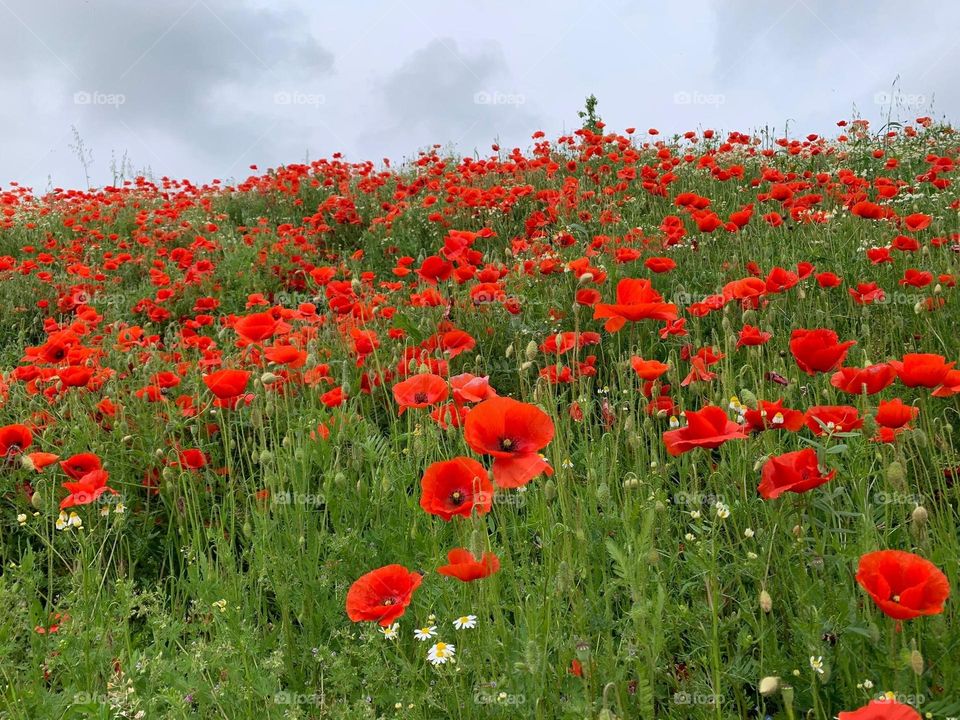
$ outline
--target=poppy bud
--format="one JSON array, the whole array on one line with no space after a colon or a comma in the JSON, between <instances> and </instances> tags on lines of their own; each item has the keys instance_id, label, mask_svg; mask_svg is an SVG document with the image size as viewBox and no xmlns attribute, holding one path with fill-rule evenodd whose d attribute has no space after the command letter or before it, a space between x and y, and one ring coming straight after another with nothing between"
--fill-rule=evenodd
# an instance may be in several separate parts
<instances>
[{"instance_id":1,"label":"poppy bud","mask_svg":"<svg viewBox=\"0 0 960 720\"><path fill-rule=\"evenodd\" d=\"M772 609L772 598L766 590L762 590L759 596L759 606L763 612L769 614Z\"/></svg>"},{"instance_id":2,"label":"poppy bud","mask_svg":"<svg viewBox=\"0 0 960 720\"><path fill-rule=\"evenodd\" d=\"M536 341L531 340L527 345L524 353L525 357L528 361L532 361L536 358L539 351Z\"/></svg>"},{"instance_id":3,"label":"poppy bud","mask_svg":"<svg viewBox=\"0 0 960 720\"><path fill-rule=\"evenodd\" d=\"M351 286L354 292L359 292L362 288L361 281L357 278L353 278L351 281Z\"/></svg>"},{"instance_id":4,"label":"poppy bud","mask_svg":"<svg viewBox=\"0 0 960 720\"><path fill-rule=\"evenodd\" d=\"M252 526L248 519L243 524L241 528L244 536L248 538L252 536Z\"/></svg>"},{"instance_id":5,"label":"poppy bud","mask_svg":"<svg viewBox=\"0 0 960 720\"><path fill-rule=\"evenodd\" d=\"M806 294L804 289L802 287L798 287L797 292L797 296L799 300L803 300L806 298Z\"/></svg>"},{"instance_id":6,"label":"poppy bud","mask_svg":"<svg viewBox=\"0 0 960 720\"><path fill-rule=\"evenodd\" d=\"M776 676L768 676L763 678L762 678L759 684L759 693L764 696L769 696L777 692L780 688L780 678Z\"/></svg>"},{"instance_id":7,"label":"poppy bud","mask_svg":"<svg viewBox=\"0 0 960 720\"><path fill-rule=\"evenodd\" d=\"M610 493L608 485L606 483L602 483L597 486L596 492L596 496L597 500L600 505L606 505L610 498Z\"/></svg>"},{"instance_id":8,"label":"poppy bud","mask_svg":"<svg viewBox=\"0 0 960 720\"><path fill-rule=\"evenodd\" d=\"M803 534L803 529L801 525L797 524L792 529L792 533L795 537L800 538Z\"/></svg>"},{"instance_id":9,"label":"poppy bud","mask_svg":"<svg viewBox=\"0 0 960 720\"><path fill-rule=\"evenodd\" d=\"M923 506L919 505L912 511L911 520L915 528L918 529L922 528L926 523L928 519L928 511Z\"/></svg>"},{"instance_id":10,"label":"poppy bud","mask_svg":"<svg viewBox=\"0 0 960 720\"><path fill-rule=\"evenodd\" d=\"M740 393L740 397L742 398L742 403L748 407L757 407L757 399L754 393L747 389L742 389Z\"/></svg>"},{"instance_id":11,"label":"poppy bud","mask_svg":"<svg viewBox=\"0 0 960 720\"><path fill-rule=\"evenodd\" d=\"M928 446L928 437L926 433L922 430L917 428L910 431L911 436L920 448L925 448Z\"/></svg>"},{"instance_id":12,"label":"poppy bud","mask_svg":"<svg viewBox=\"0 0 960 720\"><path fill-rule=\"evenodd\" d=\"M933 289L933 293L938 295L942 293L942 287L939 283L935 285Z\"/></svg>"},{"instance_id":13,"label":"poppy bud","mask_svg":"<svg viewBox=\"0 0 960 720\"><path fill-rule=\"evenodd\" d=\"M756 312L752 309L746 309L742 315L742 319L744 324L755 324L756 322L757 316Z\"/></svg>"},{"instance_id":14,"label":"poppy bud","mask_svg":"<svg viewBox=\"0 0 960 720\"><path fill-rule=\"evenodd\" d=\"M647 557L647 563L650 565L656 565L659 561L660 557L658 551L654 548L649 550Z\"/></svg>"},{"instance_id":15,"label":"poppy bud","mask_svg":"<svg viewBox=\"0 0 960 720\"><path fill-rule=\"evenodd\" d=\"M556 584L557 590L561 593L566 593L573 589L574 581L574 577L569 565L566 561L561 561L557 569Z\"/></svg>"},{"instance_id":16,"label":"poppy bud","mask_svg":"<svg viewBox=\"0 0 960 720\"><path fill-rule=\"evenodd\" d=\"M888 483L898 489L903 489L905 485L905 472L902 464L897 461L892 461L888 466L886 470L886 478Z\"/></svg>"},{"instance_id":17,"label":"poppy bud","mask_svg":"<svg viewBox=\"0 0 960 720\"><path fill-rule=\"evenodd\" d=\"M731 332L732 326L729 317L724 316L721 321L721 325L724 331L729 335Z\"/></svg>"},{"instance_id":18,"label":"poppy bud","mask_svg":"<svg viewBox=\"0 0 960 720\"><path fill-rule=\"evenodd\" d=\"M260 378L261 383L265 386L273 385L277 380L277 376L273 373L268 371L263 373Z\"/></svg>"},{"instance_id":19,"label":"poppy bud","mask_svg":"<svg viewBox=\"0 0 960 720\"><path fill-rule=\"evenodd\" d=\"M911 652L909 658L909 664L915 675L920 676L924 673L924 660L920 651L914 648Z\"/></svg>"},{"instance_id":20,"label":"poppy bud","mask_svg":"<svg viewBox=\"0 0 960 720\"><path fill-rule=\"evenodd\" d=\"M556 486L552 479L549 479L544 485L544 497L547 503L552 503L556 499L557 495L557 491Z\"/></svg>"},{"instance_id":21,"label":"poppy bud","mask_svg":"<svg viewBox=\"0 0 960 720\"><path fill-rule=\"evenodd\" d=\"M594 277L593 273L587 272L581 275L578 279L578 285L584 285L589 283L593 281Z\"/></svg>"},{"instance_id":22,"label":"poppy bud","mask_svg":"<svg viewBox=\"0 0 960 720\"><path fill-rule=\"evenodd\" d=\"M336 485L341 486L345 485L346 481L346 477L344 473L338 471L334 476L333 480Z\"/></svg>"},{"instance_id":23,"label":"poppy bud","mask_svg":"<svg viewBox=\"0 0 960 720\"><path fill-rule=\"evenodd\" d=\"M260 453L259 458L260 463L267 463L273 460L274 456L272 451L265 449Z\"/></svg>"},{"instance_id":24,"label":"poppy bud","mask_svg":"<svg viewBox=\"0 0 960 720\"><path fill-rule=\"evenodd\" d=\"M505 358L509 358L513 355L514 351L514 345L511 343L506 349L505 354Z\"/></svg>"},{"instance_id":25,"label":"poppy bud","mask_svg":"<svg viewBox=\"0 0 960 720\"><path fill-rule=\"evenodd\" d=\"M30 503L34 509L39 510L43 510L43 500L38 487L33 493L30 499Z\"/></svg>"},{"instance_id":26,"label":"poppy bud","mask_svg":"<svg viewBox=\"0 0 960 720\"><path fill-rule=\"evenodd\" d=\"M631 433L634 427L634 423L633 416L628 416L625 421L623 428L626 433Z\"/></svg>"},{"instance_id":27,"label":"poppy bud","mask_svg":"<svg viewBox=\"0 0 960 720\"><path fill-rule=\"evenodd\" d=\"M639 483L638 479L634 476L630 476L623 480L623 487L626 489L633 489L638 487ZM660 511L659 507L657 511Z\"/></svg>"}]
</instances>

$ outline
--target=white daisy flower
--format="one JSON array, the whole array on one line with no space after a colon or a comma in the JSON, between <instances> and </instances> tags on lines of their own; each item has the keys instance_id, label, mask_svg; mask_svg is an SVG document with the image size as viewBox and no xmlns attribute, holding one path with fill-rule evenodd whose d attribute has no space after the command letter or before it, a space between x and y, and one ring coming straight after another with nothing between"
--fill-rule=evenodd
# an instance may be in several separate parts
<instances>
[{"instance_id":1,"label":"white daisy flower","mask_svg":"<svg viewBox=\"0 0 960 720\"><path fill-rule=\"evenodd\" d=\"M816 672L822 675L824 674L823 664L823 660L822 656L816 657L811 655L809 661L812 669Z\"/></svg>"},{"instance_id":2,"label":"white daisy flower","mask_svg":"<svg viewBox=\"0 0 960 720\"><path fill-rule=\"evenodd\" d=\"M379 632L385 637L383 638L391 640L397 638L399 633L399 623L396 622L388 626L378 628Z\"/></svg>"},{"instance_id":3,"label":"white daisy flower","mask_svg":"<svg viewBox=\"0 0 960 720\"><path fill-rule=\"evenodd\" d=\"M458 618L453 621L454 627L458 630L475 628L477 623L477 616L473 615L466 615Z\"/></svg>"},{"instance_id":4,"label":"white daisy flower","mask_svg":"<svg viewBox=\"0 0 960 720\"><path fill-rule=\"evenodd\" d=\"M428 625L414 630L414 635L418 641L425 641L437 636L437 629L435 625Z\"/></svg>"},{"instance_id":5,"label":"white daisy flower","mask_svg":"<svg viewBox=\"0 0 960 720\"><path fill-rule=\"evenodd\" d=\"M427 657L428 661L435 665L445 664L448 660L452 660L455 654L455 645L439 642L430 648Z\"/></svg>"}]
</instances>

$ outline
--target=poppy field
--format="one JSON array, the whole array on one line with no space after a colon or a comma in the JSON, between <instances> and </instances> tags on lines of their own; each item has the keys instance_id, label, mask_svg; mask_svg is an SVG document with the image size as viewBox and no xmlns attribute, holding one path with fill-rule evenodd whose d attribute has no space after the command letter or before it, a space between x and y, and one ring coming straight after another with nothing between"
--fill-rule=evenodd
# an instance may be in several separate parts
<instances>
[{"instance_id":1,"label":"poppy field","mask_svg":"<svg viewBox=\"0 0 960 720\"><path fill-rule=\"evenodd\" d=\"M9 718L744 718L874 720L960 717L960 485L958 291L960 244L959 138L950 126L919 118L905 125L840 121L834 135L791 138L700 129L669 137L653 129L613 131L594 119L559 139L536 132L527 150L493 147L486 156L455 157L433 146L402 165L329 159L251 172L238 183L137 178L99 189L34 192L13 183L0 189L0 452L2 456L0 706Z\"/></svg>"}]
</instances>

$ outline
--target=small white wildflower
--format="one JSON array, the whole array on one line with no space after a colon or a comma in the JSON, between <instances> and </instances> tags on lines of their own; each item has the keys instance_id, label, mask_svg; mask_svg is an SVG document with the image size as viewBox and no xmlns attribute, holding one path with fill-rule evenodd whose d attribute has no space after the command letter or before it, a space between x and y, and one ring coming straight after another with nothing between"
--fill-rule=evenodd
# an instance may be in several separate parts
<instances>
[{"instance_id":1,"label":"small white wildflower","mask_svg":"<svg viewBox=\"0 0 960 720\"><path fill-rule=\"evenodd\" d=\"M414 630L414 635L418 641L426 641L437 635L437 628L433 625L422 627Z\"/></svg>"},{"instance_id":2,"label":"small white wildflower","mask_svg":"<svg viewBox=\"0 0 960 720\"><path fill-rule=\"evenodd\" d=\"M744 536L747 538L753 538L755 534L754 530L753 530L749 527L744 530Z\"/></svg>"},{"instance_id":3,"label":"small white wildflower","mask_svg":"<svg viewBox=\"0 0 960 720\"><path fill-rule=\"evenodd\" d=\"M816 672L822 675L824 674L823 661L822 656L814 657L816 656L810 656L809 662L812 669Z\"/></svg>"},{"instance_id":4,"label":"small white wildflower","mask_svg":"<svg viewBox=\"0 0 960 720\"><path fill-rule=\"evenodd\" d=\"M397 638L399 633L399 623L396 622L388 626L378 628L379 632L383 635L385 639L391 640Z\"/></svg>"},{"instance_id":5,"label":"small white wildflower","mask_svg":"<svg viewBox=\"0 0 960 720\"><path fill-rule=\"evenodd\" d=\"M17 519L18 523L22 526L26 524L27 520L28 519L26 514L22 513L21 513L17 515Z\"/></svg>"},{"instance_id":6,"label":"small white wildflower","mask_svg":"<svg viewBox=\"0 0 960 720\"><path fill-rule=\"evenodd\" d=\"M438 642L430 648L427 655L427 659L434 665L444 664L449 660L453 659L456 650L454 645L441 642Z\"/></svg>"},{"instance_id":7,"label":"small white wildflower","mask_svg":"<svg viewBox=\"0 0 960 720\"><path fill-rule=\"evenodd\" d=\"M458 618L453 621L454 627L458 630L475 628L477 624L477 616L473 615L466 615Z\"/></svg>"}]
</instances>

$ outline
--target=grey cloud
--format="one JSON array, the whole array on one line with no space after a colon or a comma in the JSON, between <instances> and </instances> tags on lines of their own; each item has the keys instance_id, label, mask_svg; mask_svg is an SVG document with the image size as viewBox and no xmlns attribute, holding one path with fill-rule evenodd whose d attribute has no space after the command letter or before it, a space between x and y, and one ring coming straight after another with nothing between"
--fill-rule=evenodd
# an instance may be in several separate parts
<instances>
[{"instance_id":1,"label":"grey cloud","mask_svg":"<svg viewBox=\"0 0 960 720\"><path fill-rule=\"evenodd\" d=\"M379 147L389 146L391 139L402 133L409 153L425 145L438 142L455 144L459 150L468 152L475 148L484 154L495 139L528 137L537 127L538 118L510 77L509 69L499 46L492 43L472 53L461 50L456 41L449 38L437 38L413 53L378 84L379 128L361 137L361 144Z\"/></svg>"}]
</instances>

